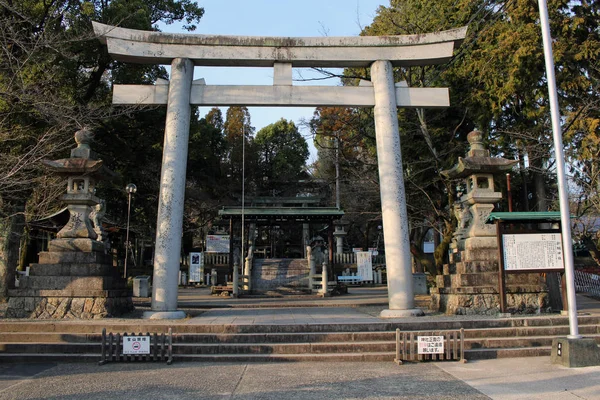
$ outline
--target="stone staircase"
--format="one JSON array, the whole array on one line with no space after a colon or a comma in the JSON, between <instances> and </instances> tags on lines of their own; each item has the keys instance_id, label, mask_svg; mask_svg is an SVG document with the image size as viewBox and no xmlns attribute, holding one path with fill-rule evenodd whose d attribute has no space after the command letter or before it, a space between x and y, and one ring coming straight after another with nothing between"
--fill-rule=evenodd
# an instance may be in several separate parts
<instances>
[{"instance_id":1,"label":"stone staircase","mask_svg":"<svg viewBox=\"0 0 600 400\"><path fill-rule=\"evenodd\" d=\"M252 278L252 284L253 292L259 294L264 294L276 296L289 295L297 295L310 293L308 290L309 269L307 260L303 259L254 259Z\"/></svg>"},{"instance_id":2,"label":"stone staircase","mask_svg":"<svg viewBox=\"0 0 600 400\"><path fill-rule=\"evenodd\" d=\"M248 362L285 361L393 361L395 353L395 328L405 331L426 331L465 328L465 358L469 360L514 357L550 356L552 338L568 335L569 331L567 318L558 316L537 317L517 317L498 319L459 320L453 319L394 322L384 322L372 324L357 323L296 325L195 325L190 323L135 321L81 323L81 321L4 321L0 326L0 362L35 361L77 361L94 362L100 359L100 344L102 327L113 333L166 332L170 326L173 330L173 341L174 361L225 361ZM594 338L600 345L600 316L579 316L580 333L584 336Z\"/></svg>"}]
</instances>

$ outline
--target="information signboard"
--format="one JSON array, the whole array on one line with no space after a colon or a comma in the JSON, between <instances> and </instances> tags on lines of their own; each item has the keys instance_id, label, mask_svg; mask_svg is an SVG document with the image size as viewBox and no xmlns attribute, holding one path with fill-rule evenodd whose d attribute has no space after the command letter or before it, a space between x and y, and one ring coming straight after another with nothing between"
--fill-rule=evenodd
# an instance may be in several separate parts
<instances>
[{"instance_id":1,"label":"information signboard","mask_svg":"<svg viewBox=\"0 0 600 400\"><path fill-rule=\"evenodd\" d=\"M190 253L189 276L189 282L202 282L204 273L204 254L200 252L194 252Z\"/></svg>"},{"instance_id":2,"label":"information signboard","mask_svg":"<svg viewBox=\"0 0 600 400\"><path fill-rule=\"evenodd\" d=\"M230 243L230 235L207 235L206 240L206 252L225 253L229 253Z\"/></svg>"},{"instance_id":3,"label":"information signboard","mask_svg":"<svg viewBox=\"0 0 600 400\"><path fill-rule=\"evenodd\" d=\"M150 336L123 336L123 354L150 354Z\"/></svg>"},{"instance_id":4,"label":"information signboard","mask_svg":"<svg viewBox=\"0 0 600 400\"><path fill-rule=\"evenodd\" d=\"M560 270L564 269L561 237L561 233L534 233L530 234L503 234L502 237L504 270L511 272L533 270Z\"/></svg>"},{"instance_id":5,"label":"information signboard","mask_svg":"<svg viewBox=\"0 0 600 400\"><path fill-rule=\"evenodd\" d=\"M444 354L444 343L443 336L417 336L418 344L418 354Z\"/></svg>"},{"instance_id":6,"label":"information signboard","mask_svg":"<svg viewBox=\"0 0 600 400\"><path fill-rule=\"evenodd\" d=\"M370 251L362 251L356 252L357 266L357 274L361 279L363 281L373 281L372 255Z\"/></svg>"}]
</instances>

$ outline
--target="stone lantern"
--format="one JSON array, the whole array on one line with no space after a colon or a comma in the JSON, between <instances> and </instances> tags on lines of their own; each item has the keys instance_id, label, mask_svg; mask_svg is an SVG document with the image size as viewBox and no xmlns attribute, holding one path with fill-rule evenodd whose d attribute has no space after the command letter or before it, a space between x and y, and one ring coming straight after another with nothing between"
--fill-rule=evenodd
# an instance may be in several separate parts
<instances>
[{"instance_id":1,"label":"stone lantern","mask_svg":"<svg viewBox=\"0 0 600 400\"><path fill-rule=\"evenodd\" d=\"M340 255L343 254L343 244L344 238L347 234L346 229L347 224L349 223L338 220L334 222L335 231L334 229L333 236L335 237L336 241L336 254Z\"/></svg>"},{"instance_id":2,"label":"stone lantern","mask_svg":"<svg viewBox=\"0 0 600 400\"><path fill-rule=\"evenodd\" d=\"M494 174L509 171L518 161L497 157L490 157L490 153L483 145L481 131L471 131L467 137L470 147L466 157L459 157L458 163L450 170L442 171L443 175L450 179L463 178L466 186L466 192L461 197L456 214L459 221L458 231L454 245L456 251L466 250L463 261L467 261L481 256L477 250L497 249L495 226L484 223L494 208L494 204L502 200L502 193L495 191L494 182Z\"/></svg>"},{"instance_id":3,"label":"stone lantern","mask_svg":"<svg viewBox=\"0 0 600 400\"><path fill-rule=\"evenodd\" d=\"M431 289L432 309L451 314L496 314L500 311L499 296L499 258L495 226L485 223L495 204L502 199L502 194L494 189L494 174L507 173L518 161L495 157L491 157L489 152L483 145L481 132L473 131L467 137L470 147L466 157L461 157L453 168L441 173L449 179L462 179L466 189L455 206L455 215L459 222L451 246L452 252L449 264L444 265L443 274L436 276L436 287ZM547 289L539 274L524 274L511 274L507 278L507 299L509 312L538 312L547 306Z\"/></svg>"},{"instance_id":4,"label":"stone lantern","mask_svg":"<svg viewBox=\"0 0 600 400\"><path fill-rule=\"evenodd\" d=\"M104 201L95 196L95 186L97 181L114 175L96 156L89 146L92 139L92 133L87 129L82 129L75 134L76 148L72 150L70 158L43 162L49 170L65 178L67 187L62 199L66 203L70 214L69 221L57 234L57 238L49 242L47 251L39 252L39 262L30 266L30 276L21 278L19 288L9 291L9 300L6 315L12 318L62 319L66 318L93 319L120 315L133 309L131 294L127 287L126 282L112 265L112 256L107 253L101 223ZM94 227L89 215L93 213Z\"/></svg>"},{"instance_id":5,"label":"stone lantern","mask_svg":"<svg viewBox=\"0 0 600 400\"><path fill-rule=\"evenodd\" d=\"M51 171L67 179L67 186L66 193L61 198L66 204L71 217L65 226L58 232L57 237L64 243L78 243L77 239L90 239L95 240L98 236L93 227L90 218L91 207L101 204L101 199L95 196L96 182L113 175L112 171L103 166L103 160L96 160L96 154L91 150L90 145L93 137L92 132L85 128L75 133L75 140L77 147L71 151L71 158L52 161L48 160L41 161Z\"/></svg>"}]
</instances>

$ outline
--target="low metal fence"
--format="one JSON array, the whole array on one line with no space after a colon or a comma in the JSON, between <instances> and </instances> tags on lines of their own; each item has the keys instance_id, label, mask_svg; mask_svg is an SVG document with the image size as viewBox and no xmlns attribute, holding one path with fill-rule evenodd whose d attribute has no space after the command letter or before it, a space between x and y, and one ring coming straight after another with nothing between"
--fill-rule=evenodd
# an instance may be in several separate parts
<instances>
[{"instance_id":1,"label":"low metal fence","mask_svg":"<svg viewBox=\"0 0 600 400\"><path fill-rule=\"evenodd\" d=\"M575 282L575 288L576 292L585 293L591 295L595 297L600 297L600 276L595 274L575 270L574 278Z\"/></svg>"},{"instance_id":2,"label":"low metal fence","mask_svg":"<svg viewBox=\"0 0 600 400\"><path fill-rule=\"evenodd\" d=\"M169 366L173 361L172 328L168 328L168 334L163 333L159 334L155 333L135 334L119 333L113 334L112 332L107 334L105 327L102 332L101 355L100 366L112 361L116 362L121 361L165 361ZM148 341L147 353L124 354L125 343L133 337L138 338L143 338L143 342ZM143 350L141 344L139 344L141 352Z\"/></svg>"},{"instance_id":3,"label":"low metal fence","mask_svg":"<svg viewBox=\"0 0 600 400\"><path fill-rule=\"evenodd\" d=\"M464 328L457 330L429 331L406 331L396 330L396 355L394 361L399 365L406 361L431 361L452 360L464 362L468 361L464 357Z\"/></svg>"}]
</instances>

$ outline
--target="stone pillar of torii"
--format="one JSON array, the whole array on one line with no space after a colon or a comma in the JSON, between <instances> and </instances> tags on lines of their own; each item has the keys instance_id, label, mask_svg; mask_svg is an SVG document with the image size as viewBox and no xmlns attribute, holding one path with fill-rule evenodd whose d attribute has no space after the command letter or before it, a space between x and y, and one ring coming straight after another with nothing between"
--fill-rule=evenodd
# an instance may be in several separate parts
<instances>
[{"instance_id":1,"label":"stone pillar of torii","mask_svg":"<svg viewBox=\"0 0 600 400\"><path fill-rule=\"evenodd\" d=\"M100 40L107 44L109 53L117 60L126 62L171 65L171 77L168 83L161 82L154 85L113 85L113 104L167 105L167 110L158 211L151 311L145 313L146 318L182 318L186 315L177 309L178 279L191 105L214 106L305 106L374 107L379 174L388 287L389 309L382 311L381 316L390 318L420 315L423 311L414 307L409 232L397 114L397 107L428 108L449 107L448 88L410 88L403 84L394 82L393 67L429 65L447 62L452 57L454 49L465 39L467 27L441 32L420 35L339 37L262 37L178 34L134 30L94 23L94 29ZM206 85L203 79L193 80L194 66L274 67L274 85ZM361 81L360 86L292 86L292 67L301 68L319 67L326 68L371 67L371 81Z\"/></svg>"}]
</instances>

